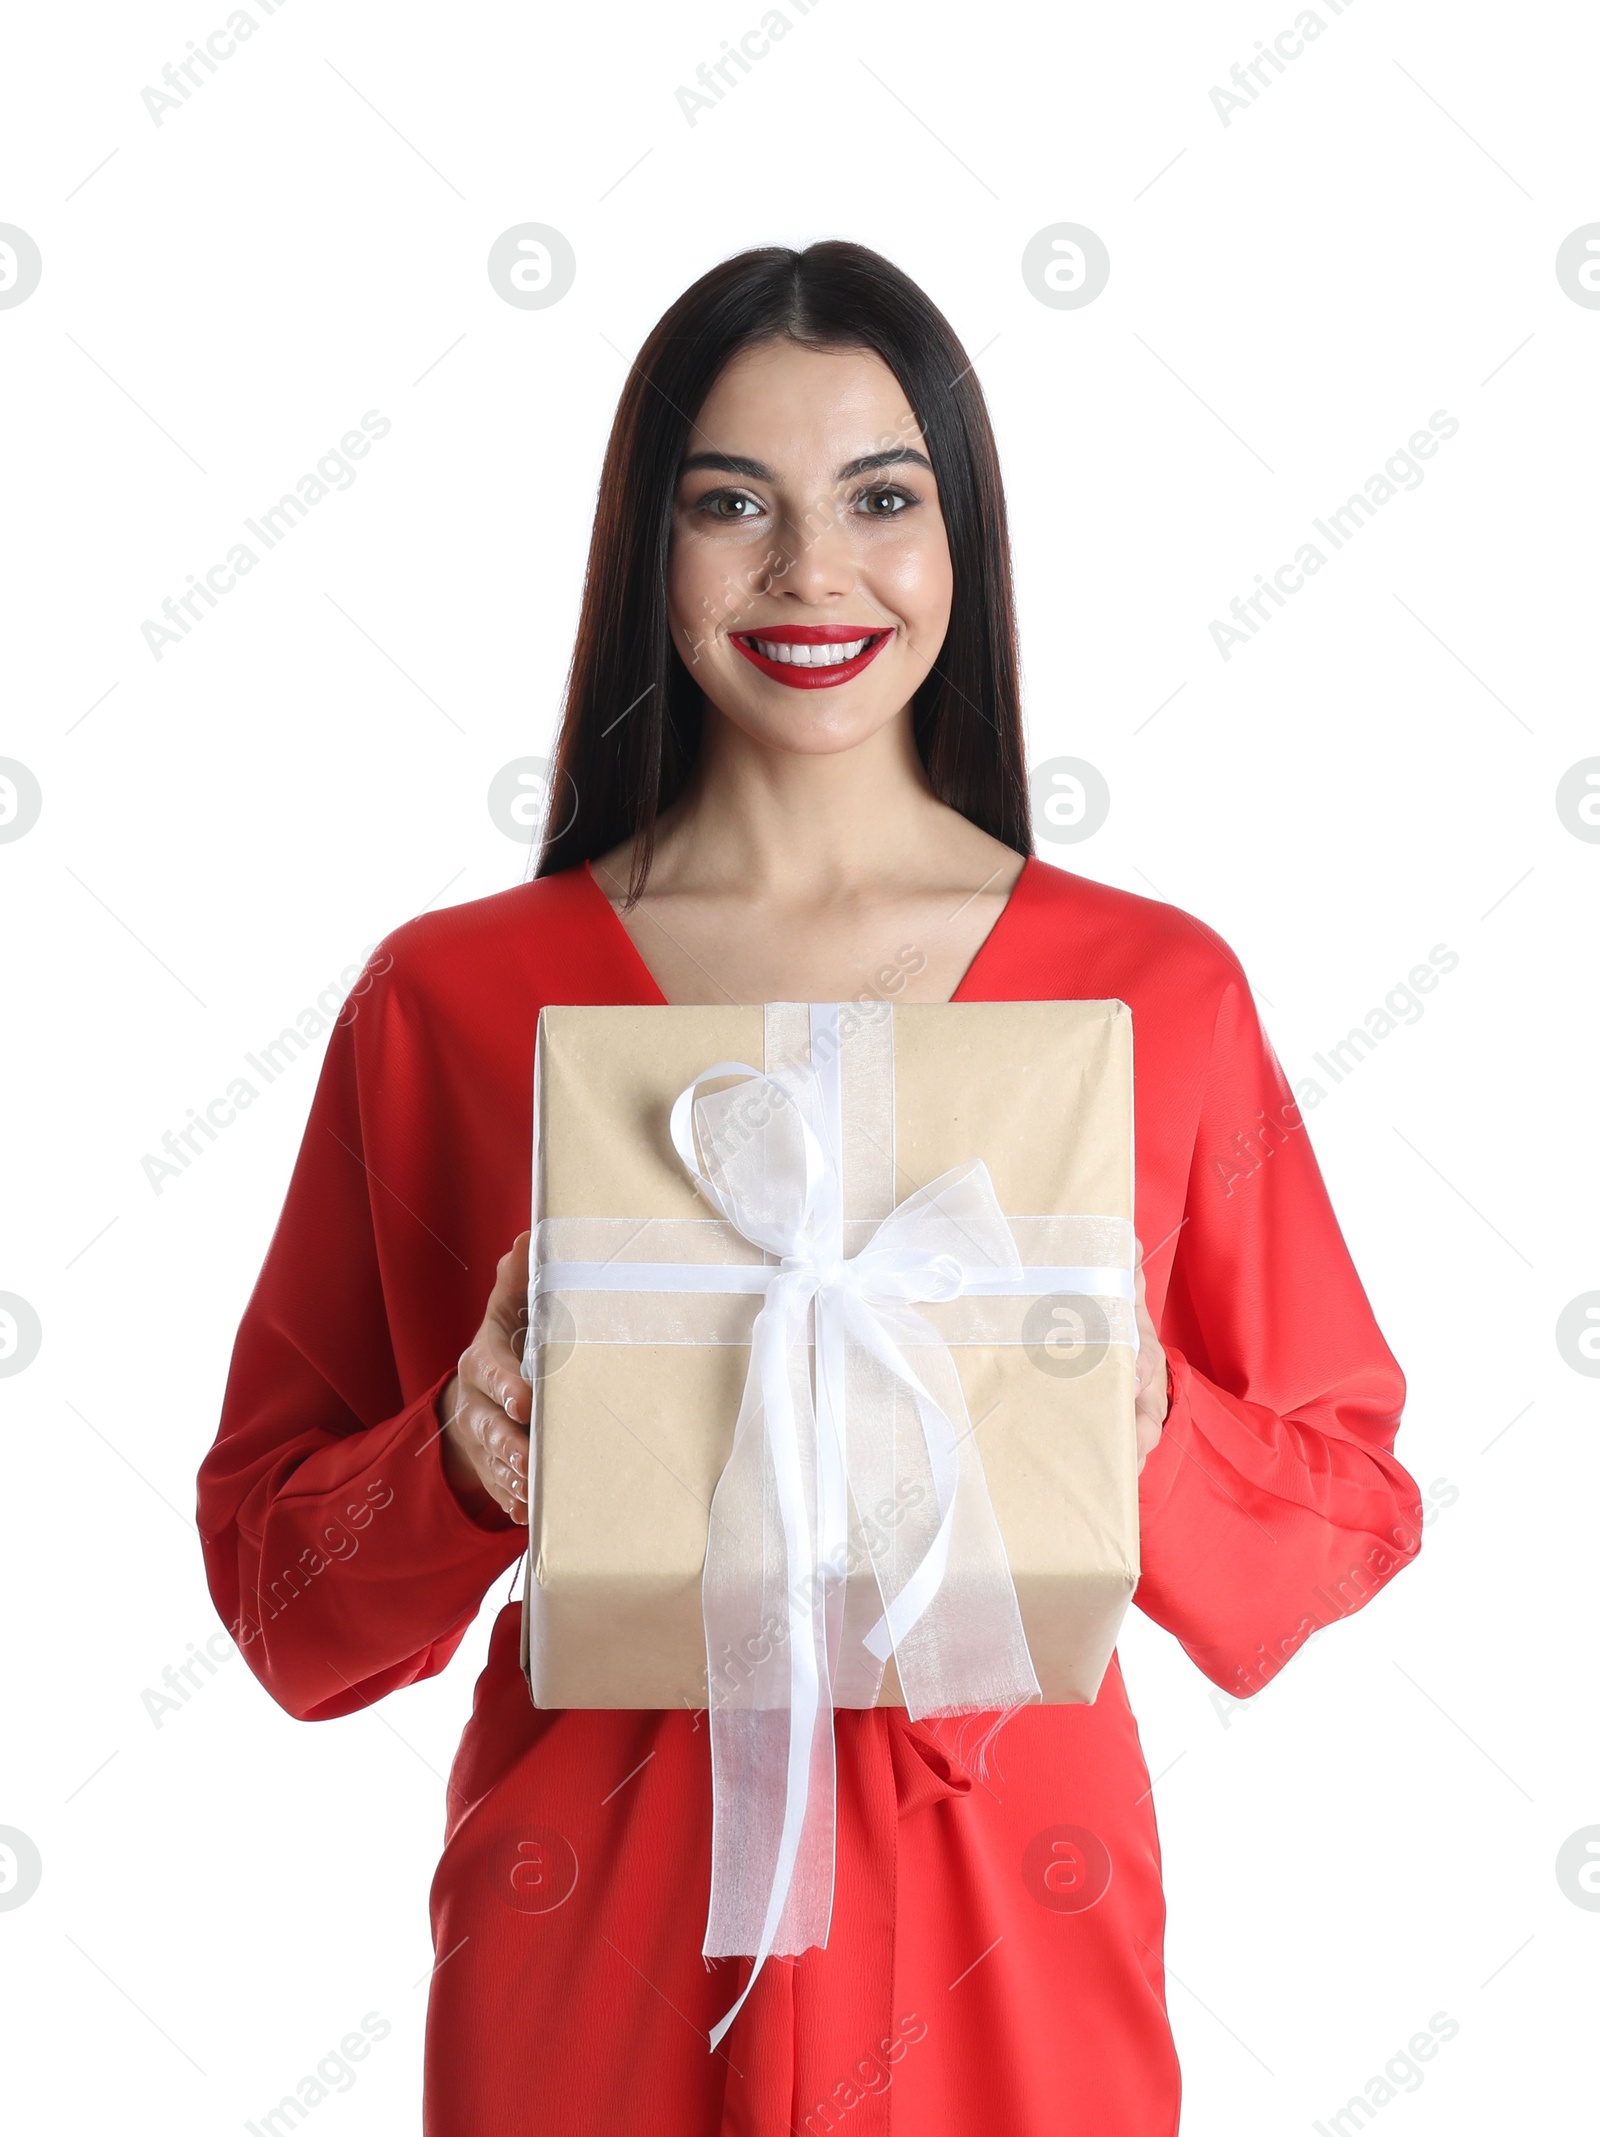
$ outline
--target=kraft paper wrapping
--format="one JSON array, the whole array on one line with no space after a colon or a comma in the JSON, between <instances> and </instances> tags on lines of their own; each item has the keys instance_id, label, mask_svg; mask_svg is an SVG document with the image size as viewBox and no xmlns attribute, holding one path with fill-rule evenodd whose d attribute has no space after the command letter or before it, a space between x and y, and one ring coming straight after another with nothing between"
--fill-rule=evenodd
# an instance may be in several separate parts
<instances>
[{"instance_id":1,"label":"kraft paper wrapping","mask_svg":"<svg viewBox=\"0 0 1600 2137\"><path fill-rule=\"evenodd\" d=\"M711 1498L729 1452L750 1353L745 1333L757 1300L718 1300L719 1341L594 1342L558 1307L550 1338L524 1361L534 1390L529 1556L522 1625L523 1665L540 1708L704 1708L709 1700L701 1590ZM1029 1300L1024 1341L950 1341L1045 1702L1080 1703L1095 1699L1139 1573L1132 1311L1123 1301ZM893 1140L877 1179L853 1184L846 1152L846 1213L872 1219L952 1167L981 1156L1028 1263L1061 1258L1026 1247L1028 1216L1133 1220L1132 1012L1120 1001L895 1005L893 1019ZM543 1009L536 1038L534 1222L544 1219L706 1220L711 1213L674 1153L667 1122L676 1095L714 1061L764 1062L763 1007L569 1006ZM904 1705L891 1656L878 1703ZM937 1326L959 1303L923 1309ZM875 1587L864 1559L849 1579Z\"/></svg>"}]
</instances>

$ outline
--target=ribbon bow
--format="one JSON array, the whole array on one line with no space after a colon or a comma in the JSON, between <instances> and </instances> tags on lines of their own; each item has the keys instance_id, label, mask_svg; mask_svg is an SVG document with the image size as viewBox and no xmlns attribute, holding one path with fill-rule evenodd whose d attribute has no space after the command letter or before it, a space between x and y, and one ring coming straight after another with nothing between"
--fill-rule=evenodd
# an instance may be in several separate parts
<instances>
[{"instance_id":1,"label":"ribbon bow","mask_svg":"<svg viewBox=\"0 0 1600 2137\"><path fill-rule=\"evenodd\" d=\"M980 1159L958 1165L901 1201L854 1255L846 1255L837 1005L812 1005L810 1062L769 1072L736 1062L715 1063L680 1092L669 1117L673 1147L705 1196L728 1222L769 1256L732 1449L713 1496L702 1592L707 1648L713 1799L712 1878L705 1956L754 1955L746 1987L709 2037L718 2046L768 1957L827 1943L834 1885L834 1707L875 1705L892 1649L910 1718L1016 1706L1041 1696L958 1375L947 1343L915 1306L1026 1282L1011 1229ZM871 1565L873 1583L848 1583L853 1547ZM702 1085L731 1077L735 1086L701 1096Z\"/></svg>"}]
</instances>

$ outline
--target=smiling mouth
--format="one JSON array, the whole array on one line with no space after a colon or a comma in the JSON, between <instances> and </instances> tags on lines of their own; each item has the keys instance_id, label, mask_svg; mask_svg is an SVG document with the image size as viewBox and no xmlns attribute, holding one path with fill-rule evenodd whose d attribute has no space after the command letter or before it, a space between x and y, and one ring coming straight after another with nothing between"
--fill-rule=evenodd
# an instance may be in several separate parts
<instances>
[{"instance_id":1,"label":"smiling mouth","mask_svg":"<svg viewBox=\"0 0 1600 2137\"><path fill-rule=\"evenodd\" d=\"M792 688L834 687L859 675L893 635L892 630L837 626L788 626L768 630L729 634L735 647L761 672Z\"/></svg>"}]
</instances>

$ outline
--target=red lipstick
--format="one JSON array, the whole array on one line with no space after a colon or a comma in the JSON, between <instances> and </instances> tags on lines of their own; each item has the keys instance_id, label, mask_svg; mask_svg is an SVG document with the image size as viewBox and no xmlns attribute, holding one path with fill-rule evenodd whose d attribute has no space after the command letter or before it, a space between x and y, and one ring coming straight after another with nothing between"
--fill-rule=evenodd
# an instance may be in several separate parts
<instances>
[{"instance_id":1,"label":"red lipstick","mask_svg":"<svg viewBox=\"0 0 1600 2137\"><path fill-rule=\"evenodd\" d=\"M806 689L831 687L849 681L862 672L892 636L891 629L845 625L780 625L730 635L734 645L757 670L788 687ZM758 649L763 645L776 648L813 649L860 644L860 650L848 659L823 661L813 653L808 657L775 658Z\"/></svg>"}]
</instances>

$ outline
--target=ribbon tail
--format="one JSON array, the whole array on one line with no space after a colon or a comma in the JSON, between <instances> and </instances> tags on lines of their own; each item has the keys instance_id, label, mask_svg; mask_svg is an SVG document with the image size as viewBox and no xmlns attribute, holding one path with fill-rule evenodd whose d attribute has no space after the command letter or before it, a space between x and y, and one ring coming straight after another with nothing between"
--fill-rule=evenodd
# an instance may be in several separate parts
<instances>
[{"instance_id":1,"label":"ribbon tail","mask_svg":"<svg viewBox=\"0 0 1600 2137\"><path fill-rule=\"evenodd\" d=\"M724 1543L718 1520L723 1481L714 1497L707 1555L706 1601L713 1792L712 1902L704 1949L709 1956L751 1952L755 1961L741 1994L709 2034L710 2048L719 2046L774 1948L798 1950L826 1940L832 1896L834 1792L832 1710L822 1612L826 1583L819 1580L811 1504L817 1474L816 1419L800 1370L808 1370L805 1348L791 1344L789 1321L806 1303L777 1288L755 1324L741 1421L724 1482L742 1456L744 1483L752 1457L760 1462L759 1520L764 1547L774 1527L781 1533L781 1551L762 1557L763 1633L770 1624L774 1597L781 1605L781 1639L775 1651L744 1679L719 1671L712 1645L730 1595L736 1619L749 1602L740 1580L740 1536Z\"/></svg>"},{"instance_id":2,"label":"ribbon tail","mask_svg":"<svg viewBox=\"0 0 1600 2137\"><path fill-rule=\"evenodd\" d=\"M1023 1627L1017 1594L954 1361L936 1329L906 1307L873 1310L860 1305L851 1315L854 1338L886 1374L885 1398L895 1385L909 1392L917 1414L922 1462L933 1487L933 1509L920 1525L922 1547L903 1580L893 1577L911 1553L891 1548L888 1564L876 1568L885 1611L863 1639L869 1653L884 1660L892 1648L911 1719L936 1713L1020 1705L1042 1697ZM924 1378L905 1355L908 1344L924 1355ZM905 1469L904 1450L892 1445L887 1459L895 1469ZM882 1407L892 1414L892 1397Z\"/></svg>"},{"instance_id":3,"label":"ribbon tail","mask_svg":"<svg viewBox=\"0 0 1600 2137\"><path fill-rule=\"evenodd\" d=\"M884 1597L885 1610L861 1641L881 1665L931 1605L947 1572L959 1477L957 1425L916 1373L877 1315L863 1314L855 1335L866 1350L911 1392L915 1402L940 1516L938 1529L917 1566L892 1599ZM962 1426L968 1419L957 1379L956 1388Z\"/></svg>"}]
</instances>

